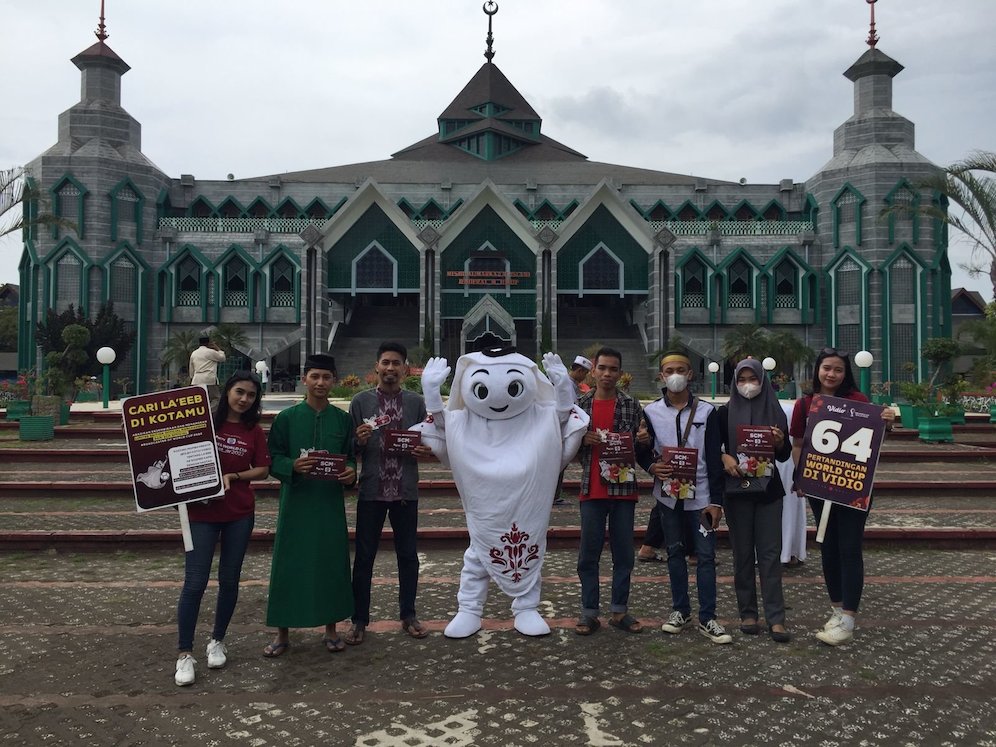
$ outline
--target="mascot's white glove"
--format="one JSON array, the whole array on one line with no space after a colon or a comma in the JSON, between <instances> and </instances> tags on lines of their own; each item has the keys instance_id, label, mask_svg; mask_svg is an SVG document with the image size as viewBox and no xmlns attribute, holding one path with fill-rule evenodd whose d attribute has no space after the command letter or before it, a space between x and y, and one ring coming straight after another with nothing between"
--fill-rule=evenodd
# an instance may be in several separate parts
<instances>
[{"instance_id":1,"label":"mascot's white glove","mask_svg":"<svg viewBox=\"0 0 996 747\"><path fill-rule=\"evenodd\" d=\"M442 412L444 408L441 392L441 386L445 382L451 371L446 359L433 357L426 362L423 368L422 379L422 389L427 412L434 413Z\"/></svg>"},{"instance_id":2,"label":"mascot's white glove","mask_svg":"<svg viewBox=\"0 0 996 747\"><path fill-rule=\"evenodd\" d=\"M556 411L563 416L570 412L575 404L575 397L574 388L567 369L558 354L548 352L542 357L543 366L547 376L553 385L556 393Z\"/></svg>"}]
</instances>

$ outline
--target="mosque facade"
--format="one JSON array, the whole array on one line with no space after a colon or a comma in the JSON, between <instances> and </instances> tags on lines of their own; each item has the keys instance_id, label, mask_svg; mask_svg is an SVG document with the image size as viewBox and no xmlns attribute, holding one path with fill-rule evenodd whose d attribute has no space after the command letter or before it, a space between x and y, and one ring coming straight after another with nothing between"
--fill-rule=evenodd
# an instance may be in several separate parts
<instances>
[{"instance_id":1,"label":"mosque facade","mask_svg":"<svg viewBox=\"0 0 996 747\"><path fill-rule=\"evenodd\" d=\"M945 226L911 210L880 219L888 206L944 201L916 186L939 169L915 150L913 123L892 110L892 80L904 69L869 40L869 47L843 74L854 83L854 114L833 131L833 156L814 176L771 184L746 184L597 162L546 135L542 119L492 60L490 28L485 62L428 129L432 133L383 160L252 178L211 181L164 174L141 150L141 125L122 107L121 80L130 68L106 43L106 35L72 59L82 76L81 100L58 117L58 142L25 167L33 185L49 197L51 210L76 228L34 228L26 234L20 269L18 366L24 369L40 363L33 326L47 311L74 305L91 314L107 299L138 333L134 348L117 371L148 391L163 373L161 352L176 331L203 332L220 323L237 324L249 339L242 363L266 359L272 371L294 376L309 351L331 351L342 374L367 372L381 339L394 339L447 358L502 342L533 356L553 348L570 358L596 341L619 347L635 380L651 381L654 354L679 335L701 371L709 360L720 360L723 337L740 324L757 323L771 330L790 330L812 348L867 349L875 356L873 381L896 381L926 374L919 348L930 337L951 334L951 280Z\"/></svg>"}]
</instances>

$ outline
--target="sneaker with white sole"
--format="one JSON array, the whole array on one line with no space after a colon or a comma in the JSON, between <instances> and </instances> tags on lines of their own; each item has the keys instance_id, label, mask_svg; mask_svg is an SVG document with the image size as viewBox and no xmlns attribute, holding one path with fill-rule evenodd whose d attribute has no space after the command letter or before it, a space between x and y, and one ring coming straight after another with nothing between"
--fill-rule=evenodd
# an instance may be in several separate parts
<instances>
[{"instance_id":1,"label":"sneaker with white sole","mask_svg":"<svg viewBox=\"0 0 996 747\"><path fill-rule=\"evenodd\" d=\"M834 626L817 632L816 637L822 642L831 646L837 646L851 641L853 637L853 630L846 628L841 621Z\"/></svg>"},{"instance_id":2,"label":"sneaker with white sole","mask_svg":"<svg viewBox=\"0 0 996 747\"><path fill-rule=\"evenodd\" d=\"M833 608L832 614L823 627L824 630L828 630L840 624L843 614L841 610L837 608Z\"/></svg>"},{"instance_id":3,"label":"sneaker with white sole","mask_svg":"<svg viewBox=\"0 0 996 747\"><path fill-rule=\"evenodd\" d=\"M187 686L195 683L195 666L196 662L192 655L188 653L183 655L177 659L174 679L176 686Z\"/></svg>"},{"instance_id":4,"label":"sneaker with white sole","mask_svg":"<svg viewBox=\"0 0 996 747\"><path fill-rule=\"evenodd\" d=\"M733 642L732 636L725 631L725 628L714 619L699 625L699 632L715 644L728 644Z\"/></svg>"},{"instance_id":5,"label":"sneaker with white sole","mask_svg":"<svg viewBox=\"0 0 996 747\"><path fill-rule=\"evenodd\" d=\"M688 625L691 620L691 615L685 615L677 610L673 610L666 622L661 625L662 631L671 634L679 634Z\"/></svg>"},{"instance_id":6,"label":"sneaker with white sole","mask_svg":"<svg viewBox=\"0 0 996 747\"><path fill-rule=\"evenodd\" d=\"M209 668L215 669L224 667L227 661L227 648L223 642L211 638L206 648L207 664Z\"/></svg>"}]
</instances>

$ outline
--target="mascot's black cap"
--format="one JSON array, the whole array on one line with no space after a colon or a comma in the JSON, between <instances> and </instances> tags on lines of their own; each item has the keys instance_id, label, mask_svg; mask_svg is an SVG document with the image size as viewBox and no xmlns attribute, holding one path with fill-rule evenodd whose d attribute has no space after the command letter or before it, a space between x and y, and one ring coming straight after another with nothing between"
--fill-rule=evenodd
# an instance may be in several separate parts
<instances>
[{"instance_id":1,"label":"mascot's black cap","mask_svg":"<svg viewBox=\"0 0 996 747\"><path fill-rule=\"evenodd\" d=\"M497 347L485 349L480 351L483 356L496 358L517 353L517 349L513 346L505 346L503 347Z\"/></svg>"},{"instance_id":2,"label":"mascot's black cap","mask_svg":"<svg viewBox=\"0 0 996 747\"><path fill-rule=\"evenodd\" d=\"M317 369L328 370L336 375L336 366L334 357L328 354L314 353L307 356L304 366L304 370L305 374L309 369Z\"/></svg>"}]
</instances>

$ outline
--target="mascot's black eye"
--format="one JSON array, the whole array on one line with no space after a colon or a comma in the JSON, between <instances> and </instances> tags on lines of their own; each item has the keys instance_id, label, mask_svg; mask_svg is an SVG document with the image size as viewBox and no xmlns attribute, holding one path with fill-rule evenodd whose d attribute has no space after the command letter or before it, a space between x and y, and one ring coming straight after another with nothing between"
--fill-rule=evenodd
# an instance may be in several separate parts
<instances>
[{"instance_id":1,"label":"mascot's black eye","mask_svg":"<svg viewBox=\"0 0 996 747\"><path fill-rule=\"evenodd\" d=\"M517 397L522 393L524 388L522 382L518 381L512 381L508 386L507 390L509 395L513 397Z\"/></svg>"},{"instance_id":2,"label":"mascot's black eye","mask_svg":"<svg viewBox=\"0 0 996 747\"><path fill-rule=\"evenodd\" d=\"M472 388L472 392L477 399L483 400L487 398L488 394L488 390L487 386L482 383L475 383Z\"/></svg>"}]
</instances>

